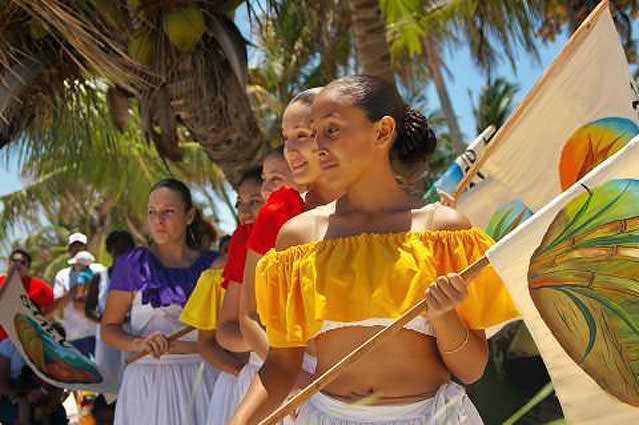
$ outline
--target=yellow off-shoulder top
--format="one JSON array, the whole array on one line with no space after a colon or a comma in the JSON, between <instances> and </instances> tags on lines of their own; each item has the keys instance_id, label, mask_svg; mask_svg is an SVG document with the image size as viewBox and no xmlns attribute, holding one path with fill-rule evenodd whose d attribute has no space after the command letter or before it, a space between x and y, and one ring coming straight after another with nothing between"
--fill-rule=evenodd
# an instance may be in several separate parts
<instances>
[{"instance_id":1,"label":"yellow off-shoulder top","mask_svg":"<svg viewBox=\"0 0 639 425\"><path fill-rule=\"evenodd\" d=\"M427 287L440 275L460 271L480 258L494 242L487 234L476 228L462 230L451 230L381 234L365 234L333 240L324 240L291 247L282 251L270 250L258 263L256 274L256 295L259 316L266 329L272 347L286 347L303 346L320 332L323 321L346 322L359 322L374 318L396 318L423 299ZM488 265L469 285L467 299L456 308L460 316L471 329L483 329L511 319L519 315L506 289L492 267Z\"/></svg>"},{"instance_id":2,"label":"yellow off-shoulder top","mask_svg":"<svg viewBox=\"0 0 639 425\"><path fill-rule=\"evenodd\" d=\"M199 279L180 316L179 320L197 329L206 330L213 330L217 328L219 312L221 308L225 289L222 287L223 277L223 269L207 269L200 275Z\"/></svg>"}]
</instances>

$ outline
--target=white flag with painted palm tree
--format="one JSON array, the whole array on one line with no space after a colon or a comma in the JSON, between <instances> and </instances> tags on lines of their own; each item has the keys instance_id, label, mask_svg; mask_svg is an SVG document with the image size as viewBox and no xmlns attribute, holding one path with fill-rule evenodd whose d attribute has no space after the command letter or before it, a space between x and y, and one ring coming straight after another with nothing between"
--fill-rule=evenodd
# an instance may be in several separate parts
<instances>
[{"instance_id":1,"label":"white flag with painted palm tree","mask_svg":"<svg viewBox=\"0 0 639 425\"><path fill-rule=\"evenodd\" d=\"M537 345L547 367L568 424L633 424L639 422L639 135L632 141L539 211L524 224L506 236L485 254L506 285Z\"/></svg>"},{"instance_id":2,"label":"white flag with painted palm tree","mask_svg":"<svg viewBox=\"0 0 639 425\"><path fill-rule=\"evenodd\" d=\"M639 104L636 88L630 75L626 58L606 2L602 2L574 34L558 56L494 137L488 141L477 139L434 185L451 194L472 168L478 165L480 170L472 179L468 189L458 196L458 208L468 216L474 224L486 229L495 239L499 239L605 159L620 149L639 133L637 108Z\"/></svg>"}]
</instances>

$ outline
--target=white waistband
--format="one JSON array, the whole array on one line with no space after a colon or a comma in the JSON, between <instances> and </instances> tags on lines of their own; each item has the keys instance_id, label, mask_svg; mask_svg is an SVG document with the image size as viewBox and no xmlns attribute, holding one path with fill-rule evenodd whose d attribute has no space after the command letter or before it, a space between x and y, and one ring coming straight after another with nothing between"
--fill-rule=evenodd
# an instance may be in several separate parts
<instances>
[{"instance_id":1,"label":"white waistband","mask_svg":"<svg viewBox=\"0 0 639 425\"><path fill-rule=\"evenodd\" d=\"M183 364L198 363L202 361L202 359L200 355L196 353L191 354L167 354L163 355L158 359L150 355L148 355L130 364L131 365L139 364L152 365L166 365Z\"/></svg>"},{"instance_id":2,"label":"white waistband","mask_svg":"<svg viewBox=\"0 0 639 425\"><path fill-rule=\"evenodd\" d=\"M353 422L364 422L385 423L395 421L418 420L424 419L426 423L440 424L445 423L454 416L467 416L466 412L459 412L468 408L466 401L470 403L465 393L464 388L454 383L449 383L441 386L437 392L432 398L412 403L400 405L377 405L351 404L330 397L322 393L317 393L308 402L308 406L303 407L297 422L303 425L305 417L309 420L318 416L334 418L340 421ZM474 424L481 423L481 418L479 422L473 421L468 423ZM458 423L456 420L449 423ZM474 410L471 403L470 407Z\"/></svg>"},{"instance_id":3,"label":"white waistband","mask_svg":"<svg viewBox=\"0 0 639 425\"><path fill-rule=\"evenodd\" d=\"M385 327L393 323L395 319L389 318L372 318L366 320L350 322L341 322L325 320L323 322L322 327L318 334L341 328L352 327L368 327L381 326ZM428 336L434 336L434 332L431 325L426 317L422 316L418 316L403 327L405 328Z\"/></svg>"}]
</instances>

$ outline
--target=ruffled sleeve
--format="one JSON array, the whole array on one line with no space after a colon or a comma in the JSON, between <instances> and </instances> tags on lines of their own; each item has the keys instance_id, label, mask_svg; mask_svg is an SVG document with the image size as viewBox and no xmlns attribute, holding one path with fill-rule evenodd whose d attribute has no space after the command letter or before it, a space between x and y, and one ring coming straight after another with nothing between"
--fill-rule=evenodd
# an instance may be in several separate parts
<instances>
[{"instance_id":1,"label":"ruffled sleeve","mask_svg":"<svg viewBox=\"0 0 639 425\"><path fill-rule=\"evenodd\" d=\"M468 286L468 297L457 307L457 311L470 329L485 329L512 319L518 317L520 314L514 305L506 288L492 266L488 264ZM478 229L474 229L457 238L449 244L446 255L440 258L440 275L453 272L457 273L481 258L484 254L495 242L484 232Z\"/></svg>"},{"instance_id":2,"label":"ruffled sleeve","mask_svg":"<svg viewBox=\"0 0 639 425\"><path fill-rule=\"evenodd\" d=\"M192 293L179 318L184 323L198 329L207 330L212 330L217 329L219 312L222 305L224 290L222 286L222 269L209 269L202 273Z\"/></svg>"},{"instance_id":3,"label":"ruffled sleeve","mask_svg":"<svg viewBox=\"0 0 639 425\"><path fill-rule=\"evenodd\" d=\"M252 223L250 224L244 224L237 227L232 236L229 247L228 260L225 266L223 273L224 280L223 285L225 289L228 288L228 282L233 281L242 284L247 251L247 243L254 226Z\"/></svg>"},{"instance_id":4,"label":"ruffled sleeve","mask_svg":"<svg viewBox=\"0 0 639 425\"><path fill-rule=\"evenodd\" d=\"M140 264L141 259L144 255L144 248L136 248L128 253L117 258L112 271L110 282L110 290L133 291L139 290L142 284L141 279L136 278L135 271L139 268L135 266Z\"/></svg>"},{"instance_id":5,"label":"ruffled sleeve","mask_svg":"<svg viewBox=\"0 0 639 425\"><path fill-rule=\"evenodd\" d=\"M261 208L254 226L248 241L248 248L262 255L275 246L278 233L282 226L290 219L300 214L305 211L305 204L299 193L294 189L285 186L272 193L264 206Z\"/></svg>"},{"instance_id":6,"label":"ruffled sleeve","mask_svg":"<svg viewBox=\"0 0 639 425\"><path fill-rule=\"evenodd\" d=\"M267 336L272 347L296 347L305 346L309 340L313 338L321 328L322 320L317 320L314 312L316 299L303 296L304 286L308 289L314 285L314 274L312 266L305 275L300 257L303 253L303 247L298 250L294 247L282 252L270 251L259 261L256 270L256 293L257 309L261 322L265 324Z\"/></svg>"}]
</instances>

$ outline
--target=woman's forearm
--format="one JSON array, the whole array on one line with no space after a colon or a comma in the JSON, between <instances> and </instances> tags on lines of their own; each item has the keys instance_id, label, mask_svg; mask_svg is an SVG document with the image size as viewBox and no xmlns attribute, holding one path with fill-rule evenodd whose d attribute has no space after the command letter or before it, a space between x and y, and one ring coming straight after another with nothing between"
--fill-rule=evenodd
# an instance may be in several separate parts
<instances>
[{"instance_id":1,"label":"woman's forearm","mask_svg":"<svg viewBox=\"0 0 639 425\"><path fill-rule=\"evenodd\" d=\"M140 351L141 347L142 338L132 336L123 331L120 324L108 324L102 323L101 328L101 337L106 343L119 350L125 352L131 352Z\"/></svg>"},{"instance_id":2,"label":"woman's forearm","mask_svg":"<svg viewBox=\"0 0 639 425\"><path fill-rule=\"evenodd\" d=\"M431 321L437 340L439 351L444 362L450 372L466 385L479 380L483 374L488 358L488 348L483 332L469 330L454 310L453 310Z\"/></svg>"},{"instance_id":3,"label":"woman's forearm","mask_svg":"<svg viewBox=\"0 0 639 425\"><path fill-rule=\"evenodd\" d=\"M244 339L250 348L250 350L258 354L260 358L265 359L267 356L269 347L268 340L265 330L261 326L256 313L243 313L240 318L240 328Z\"/></svg>"},{"instance_id":4,"label":"woman's forearm","mask_svg":"<svg viewBox=\"0 0 639 425\"><path fill-rule=\"evenodd\" d=\"M250 425L257 424L281 405L293 388L301 368L303 353L303 348L289 348L285 349L271 349L263 366L252 382L248 392L240 404L235 414L229 423L233 425Z\"/></svg>"},{"instance_id":5,"label":"woman's forearm","mask_svg":"<svg viewBox=\"0 0 639 425\"><path fill-rule=\"evenodd\" d=\"M198 349L196 341L188 341L178 340L170 342L168 353L171 354L189 354L198 353Z\"/></svg>"}]
</instances>

